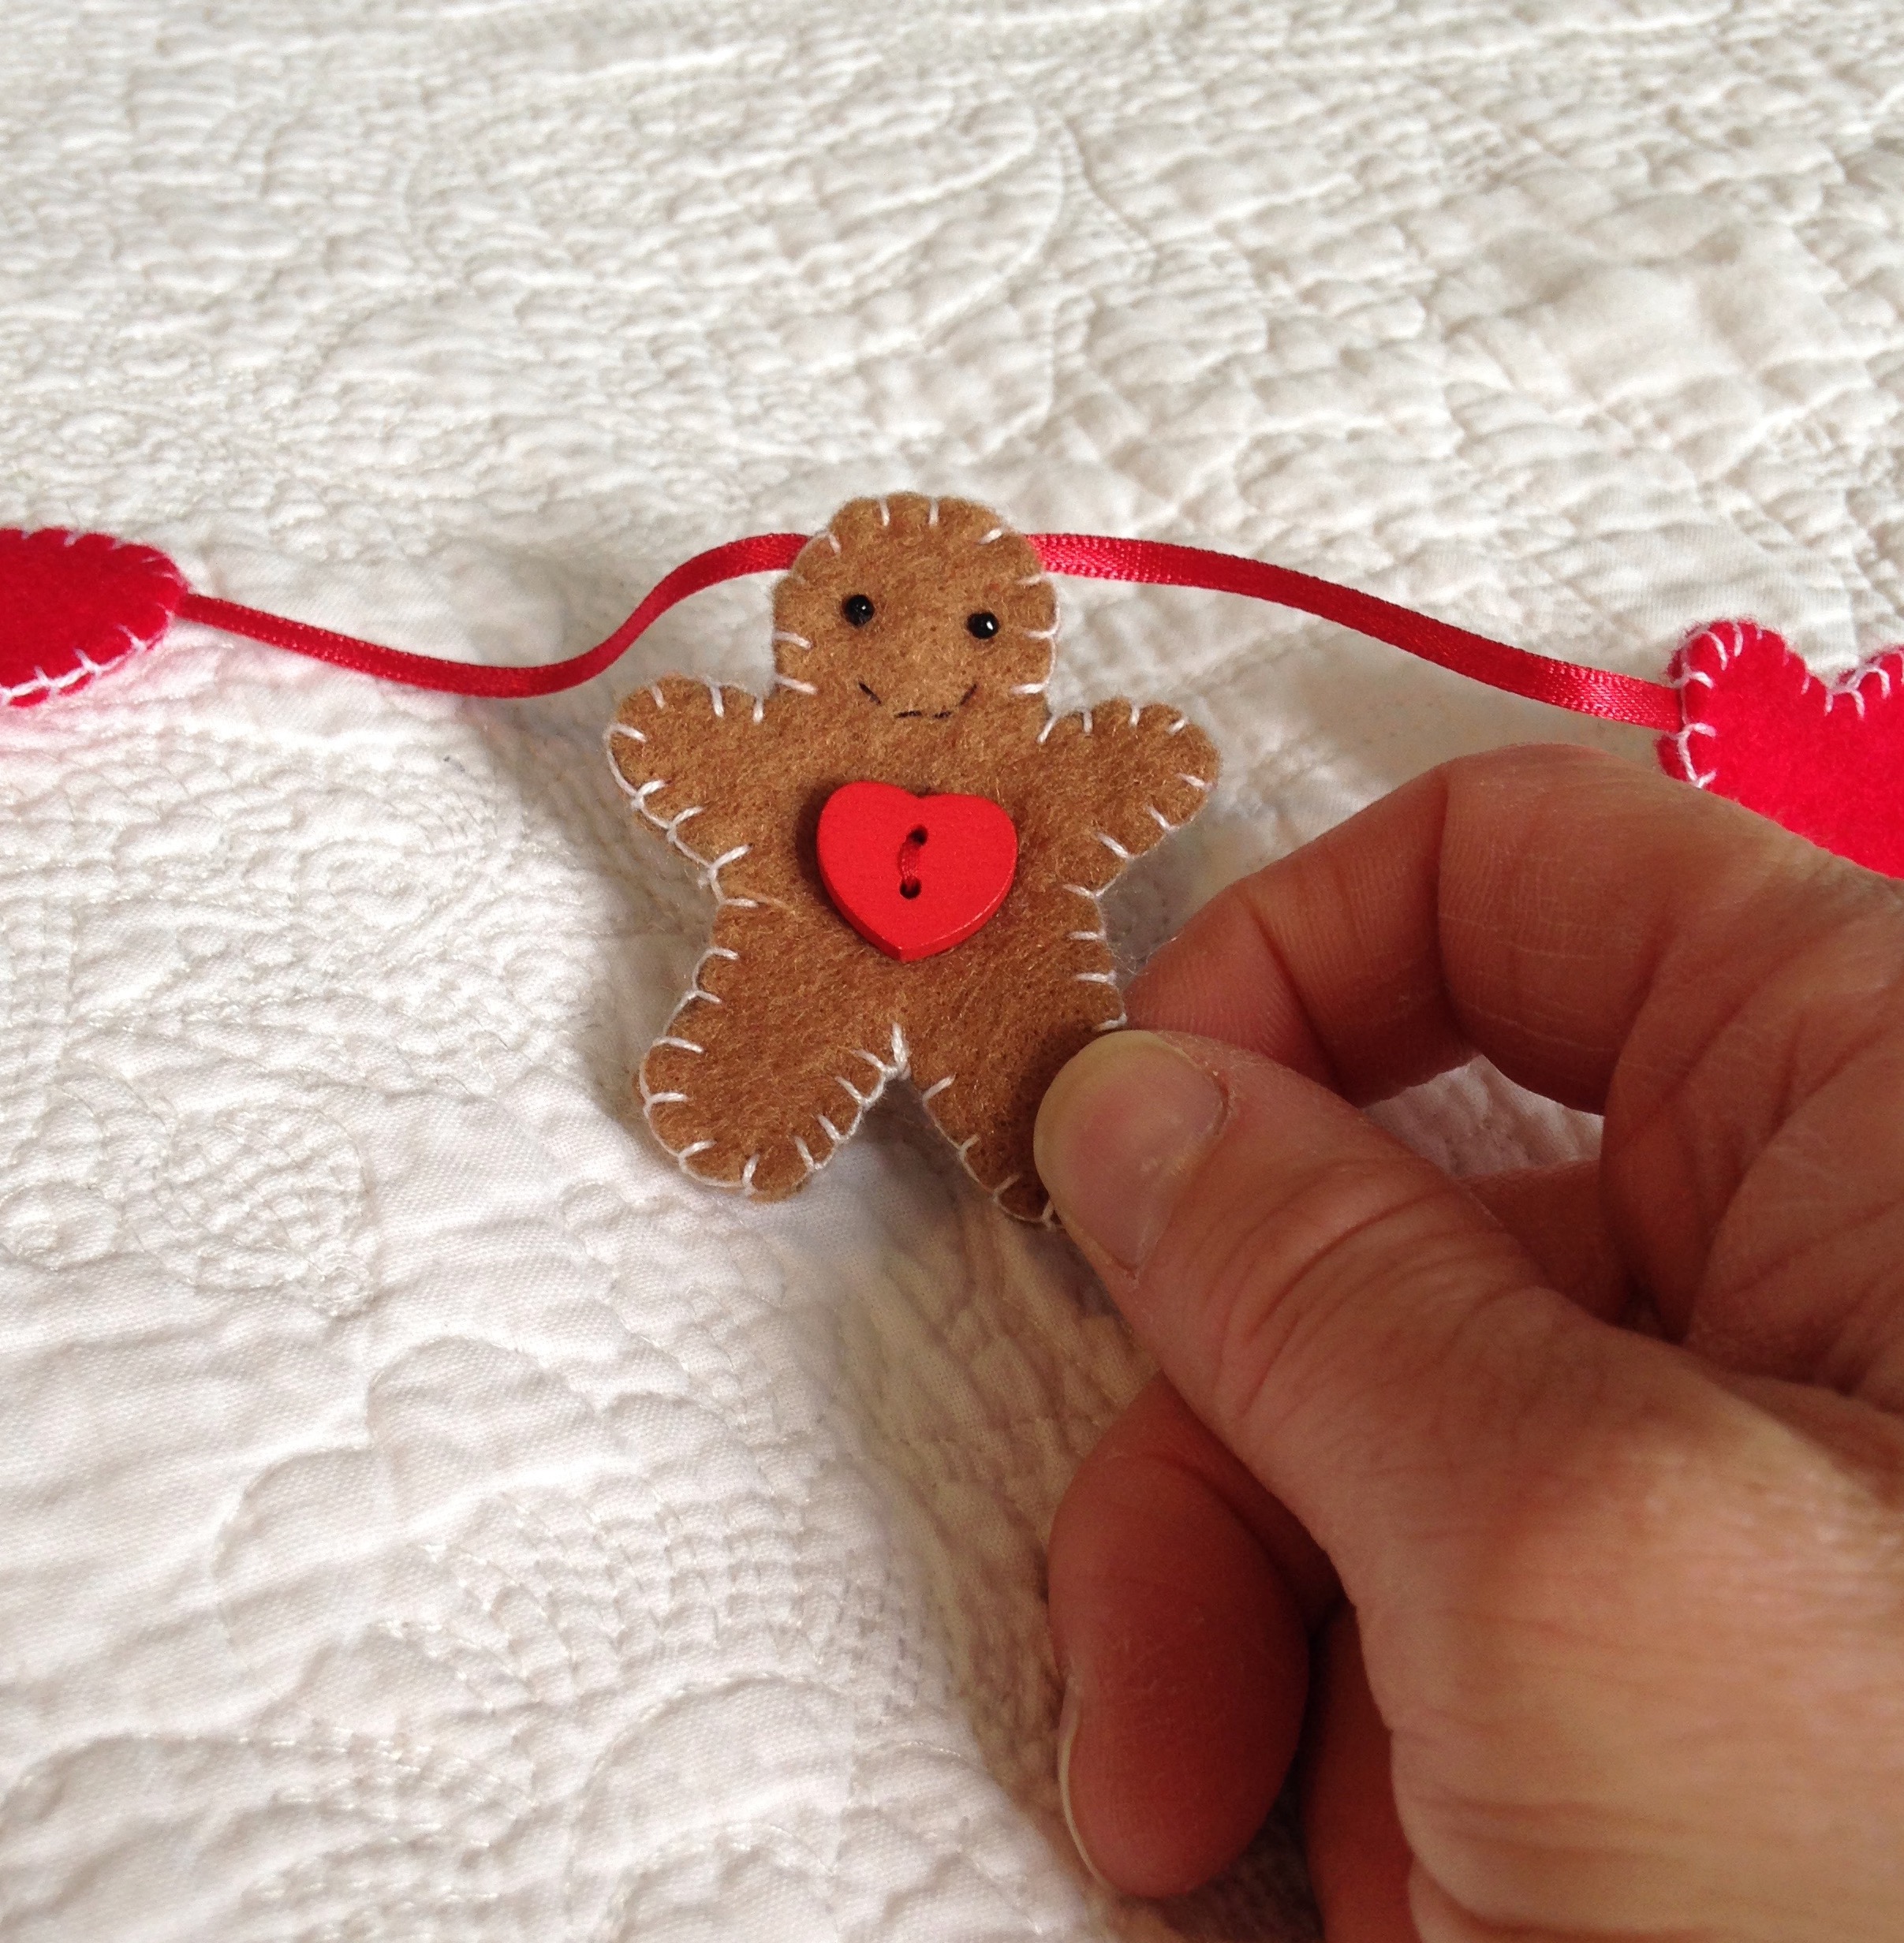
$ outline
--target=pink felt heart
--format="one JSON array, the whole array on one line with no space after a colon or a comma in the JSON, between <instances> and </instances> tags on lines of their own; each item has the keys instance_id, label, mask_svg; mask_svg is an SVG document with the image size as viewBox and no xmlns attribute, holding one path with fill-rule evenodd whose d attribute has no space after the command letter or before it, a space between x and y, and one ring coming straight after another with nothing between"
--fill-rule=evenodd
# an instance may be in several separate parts
<instances>
[{"instance_id":1,"label":"pink felt heart","mask_svg":"<svg viewBox=\"0 0 1904 1943\"><path fill-rule=\"evenodd\" d=\"M889 957L909 963L949 950L976 934L1001 908L1016 873L1017 830L1006 811L987 798L954 793L916 796L894 785L858 781L835 789L823 808L817 831L818 862L823 882L834 905L855 930Z\"/></svg>"},{"instance_id":2,"label":"pink felt heart","mask_svg":"<svg viewBox=\"0 0 1904 1943\"><path fill-rule=\"evenodd\" d=\"M1904 651L1893 650L1863 663L1834 684L1820 681L1779 636L1749 621L1723 621L1690 635L1668 671L1682 696L1684 727L1659 744L1661 763L1671 773L1763 813L1819 845L1880 872L1904 877Z\"/></svg>"},{"instance_id":3,"label":"pink felt heart","mask_svg":"<svg viewBox=\"0 0 1904 1943\"><path fill-rule=\"evenodd\" d=\"M164 554L147 546L125 544L100 533L77 535L61 529L0 530L0 703L24 707L75 689L162 637L189 590L183 575Z\"/></svg>"}]
</instances>

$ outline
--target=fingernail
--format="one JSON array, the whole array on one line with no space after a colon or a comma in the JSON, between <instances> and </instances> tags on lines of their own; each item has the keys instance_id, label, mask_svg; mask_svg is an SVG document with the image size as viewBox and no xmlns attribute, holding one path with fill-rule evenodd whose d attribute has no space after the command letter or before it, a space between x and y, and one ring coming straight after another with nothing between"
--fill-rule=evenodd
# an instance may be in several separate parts
<instances>
[{"instance_id":1,"label":"fingernail","mask_svg":"<svg viewBox=\"0 0 1904 1943\"><path fill-rule=\"evenodd\" d=\"M1131 1271L1141 1266L1161 1235L1179 1194L1219 1130L1226 1110L1225 1096L1215 1080L1169 1042L1151 1033L1125 1031L1098 1039L1070 1061L1047 1091L1036 1124L1035 1152L1039 1173L1068 1230Z\"/></svg>"},{"instance_id":2,"label":"fingernail","mask_svg":"<svg viewBox=\"0 0 1904 1943\"><path fill-rule=\"evenodd\" d=\"M1094 1879L1107 1887L1111 1886L1097 1868L1080 1833L1073 1808L1070 1784L1070 1762L1080 1719L1080 1707L1076 1683L1067 1680L1058 1724L1057 1775L1062 1807L1066 1827L1081 1859Z\"/></svg>"}]
</instances>

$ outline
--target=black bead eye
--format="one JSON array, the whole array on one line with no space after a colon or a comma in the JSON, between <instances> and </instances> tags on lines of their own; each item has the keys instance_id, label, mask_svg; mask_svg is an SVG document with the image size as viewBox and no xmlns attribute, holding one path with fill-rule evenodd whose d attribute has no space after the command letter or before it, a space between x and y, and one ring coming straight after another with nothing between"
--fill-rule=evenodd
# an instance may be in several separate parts
<instances>
[{"instance_id":1,"label":"black bead eye","mask_svg":"<svg viewBox=\"0 0 1904 1943\"><path fill-rule=\"evenodd\" d=\"M1000 625L996 616L989 611L977 611L969 615L965 624L969 633L979 640L989 640L999 632Z\"/></svg>"},{"instance_id":2,"label":"black bead eye","mask_svg":"<svg viewBox=\"0 0 1904 1943\"><path fill-rule=\"evenodd\" d=\"M855 593L847 596L842 604L841 611L843 617L849 625L856 628L864 627L873 617L875 610L872 601L862 593Z\"/></svg>"}]
</instances>

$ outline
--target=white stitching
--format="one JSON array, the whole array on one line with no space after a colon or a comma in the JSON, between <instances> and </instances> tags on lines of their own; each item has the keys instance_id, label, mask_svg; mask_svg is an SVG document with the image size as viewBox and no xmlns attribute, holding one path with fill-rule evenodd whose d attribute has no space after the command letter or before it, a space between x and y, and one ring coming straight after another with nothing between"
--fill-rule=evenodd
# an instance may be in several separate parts
<instances>
[{"instance_id":1,"label":"white stitching","mask_svg":"<svg viewBox=\"0 0 1904 1943\"><path fill-rule=\"evenodd\" d=\"M1694 666L1694 658L1702 648L1709 648L1722 671L1743 651L1744 637L1737 622L1727 624L1731 638L1730 647L1719 632L1719 624L1714 624L1687 638L1678 656L1675 681L1683 718L1689 707L1686 691L1687 681L1705 673ZM1701 733L1716 740L1718 731L1710 724L1688 720L1671 739L1679 757L1682 774L1696 788L1708 789L1717 780L1718 768L1702 769L1693 753L1692 738ZM1701 683L1709 689L1714 685L1708 675ZM1831 704L1828 695L1825 706L1827 714Z\"/></svg>"},{"instance_id":2,"label":"white stitching","mask_svg":"<svg viewBox=\"0 0 1904 1943\"><path fill-rule=\"evenodd\" d=\"M969 1178L983 1191L990 1192L987 1184L982 1180L973 1166L969 1156L971 1147L976 1144L980 1136L975 1133L963 1141L954 1143L954 1150L959 1163Z\"/></svg>"},{"instance_id":3,"label":"white stitching","mask_svg":"<svg viewBox=\"0 0 1904 1943\"><path fill-rule=\"evenodd\" d=\"M657 1143L672 1156L683 1173L704 1184L741 1193L748 1199L761 1198L753 1183L761 1154L750 1155L737 1180L722 1180L696 1170L689 1164L695 1157L718 1144L711 1137L693 1141L678 1149L671 1146L655 1122L655 1109L666 1104L691 1104L689 1094L674 1089L655 1091L645 1074L646 1059L637 1078L645 1119ZM718 1005L723 1002L719 995L705 990L700 984L701 969L709 958L719 957L735 962L741 954L732 948L711 943L696 963L690 988L678 1001L670 1022L696 1001ZM705 1046L676 1034L666 1033L656 1039L648 1057L662 1046L705 1056Z\"/></svg>"},{"instance_id":4,"label":"white stitching","mask_svg":"<svg viewBox=\"0 0 1904 1943\"><path fill-rule=\"evenodd\" d=\"M136 652L154 647L167 630L163 626L152 636L142 638L123 624L118 625L129 646L122 653L105 663L97 662L83 649L73 650L79 665L56 677L50 677L36 664L33 679L9 686L0 685L0 706L32 706L21 698L32 697L50 699L116 668ZM69 532L62 543L70 547L80 536ZM129 543L114 540L113 547Z\"/></svg>"},{"instance_id":5,"label":"white stitching","mask_svg":"<svg viewBox=\"0 0 1904 1943\"><path fill-rule=\"evenodd\" d=\"M831 1075L834 1081L853 1099L856 1109L852 1120L842 1132L824 1113L815 1117L836 1148L851 1138L868 1110L880 1098L889 1081L905 1076L909 1067L909 1052L900 1024L895 1020L890 1029L891 1060L888 1061L864 1048L854 1048L853 1056L864 1059L874 1068L879 1076L869 1090L862 1093L843 1074Z\"/></svg>"},{"instance_id":6,"label":"white stitching","mask_svg":"<svg viewBox=\"0 0 1904 1943\"><path fill-rule=\"evenodd\" d=\"M1022 1173L1014 1173L995 1186L987 1183L974 1169L969 1157L970 1150L980 1137L976 1133L954 1145L954 1151L962 1168L969 1177L1002 1210L1002 1196L1023 1178Z\"/></svg>"},{"instance_id":7,"label":"white stitching","mask_svg":"<svg viewBox=\"0 0 1904 1943\"><path fill-rule=\"evenodd\" d=\"M693 968L689 990L676 1009L677 1014L689 1000L697 996L706 1001L718 1005L723 1002L717 995L706 990L700 983L701 974L709 959L718 956L731 961L737 961L738 954L725 948L718 948L711 945L701 955Z\"/></svg>"},{"instance_id":8,"label":"white stitching","mask_svg":"<svg viewBox=\"0 0 1904 1943\"><path fill-rule=\"evenodd\" d=\"M604 733L603 744L611 777L618 787L633 800L637 808L640 807L650 785L637 785L631 782L623 773L615 758L610 740L615 729L612 726Z\"/></svg>"}]
</instances>

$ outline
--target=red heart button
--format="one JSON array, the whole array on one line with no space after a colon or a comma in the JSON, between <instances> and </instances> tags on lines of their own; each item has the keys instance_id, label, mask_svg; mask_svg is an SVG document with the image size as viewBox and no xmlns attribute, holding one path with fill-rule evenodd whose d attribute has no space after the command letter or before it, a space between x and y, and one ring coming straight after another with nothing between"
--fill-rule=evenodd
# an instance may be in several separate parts
<instances>
[{"instance_id":1,"label":"red heart button","mask_svg":"<svg viewBox=\"0 0 1904 1943\"><path fill-rule=\"evenodd\" d=\"M163 636L189 587L172 561L152 548L123 543L101 533L77 535L61 529L0 530L0 703L24 707L81 686Z\"/></svg>"},{"instance_id":2,"label":"red heart button","mask_svg":"<svg viewBox=\"0 0 1904 1943\"><path fill-rule=\"evenodd\" d=\"M1008 814L994 801L978 796L949 794L917 796L889 783L856 781L834 790L822 809L817 834L818 865L828 894L846 921L882 953L902 962L912 962L947 951L975 934L1000 908L1014 880L1017 856L1017 831Z\"/></svg>"},{"instance_id":3,"label":"red heart button","mask_svg":"<svg viewBox=\"0 0 1904 1943\"><path fill-rule=\"evenodd\" d=\"M1661 738L1660 757L1667 770L1761 812L1820 845L1880 872L1904 877L1904 654L1896 650L1865 663L1835 684L1820 682L1779 636L1746 620L1715 622L1689 638L1670 670L1681 691L1685 726L1677 736Z\"/></svg>"}]
</instances>

